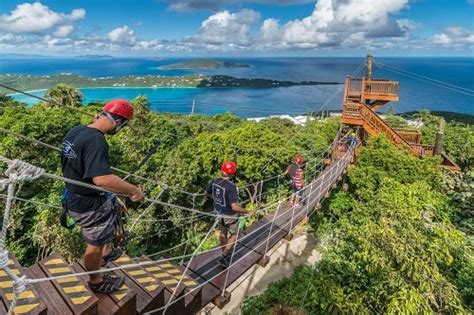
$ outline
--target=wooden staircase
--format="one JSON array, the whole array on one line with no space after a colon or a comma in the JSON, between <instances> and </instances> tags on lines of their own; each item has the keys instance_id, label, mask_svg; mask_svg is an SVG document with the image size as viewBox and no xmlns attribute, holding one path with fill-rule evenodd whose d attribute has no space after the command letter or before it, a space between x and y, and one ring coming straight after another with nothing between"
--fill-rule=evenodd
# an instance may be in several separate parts
<instances>
[{"instance_id":1,"label":"wooden staircase","mask_svg":"<svg viewBox=\"0 0 474 315\"><path fill-rule=\"evenodd\" d=\"M375 111L385 104L391 101L398 101L398 82L389 80L373 79L358 79L347 77L346 81L343 105L342 124L355 127L361 127L366 134L370 136L378 134L383 134L393 143L407 146L411 153L419 157L434 155L434 147L432 146L421 144L421 134L419 131L403 130L398 130L389 126ZM449 169L456 171L460 170L459 166L453 161L442 151L441 155L443 167Z\"/></svg>"},{"instance_id":2,"label":"wooden staircase","mask_svg":"<svg viewBox=\"0 0 474 315\"><path fill-rule=\"evenodd\" d=\"M153 261L144 256L136 261L124 254L115 263L110 263L107 267L127 267L127 269L111 271L113 275L125 277L125 283L118 292L110 295L93 293L87 285L88 276L71 276L29 285L28 289L22 292L14 309L14 314L55 315L87 315L110 314L118 315L141 314L164 306L169 302L173 292L177 290L172 301L179 300L168 307L167 314L191 314L193 310L201 309L201 290L196 290L181 300L182 295L192 290L202 282L202 280L191 278L190 274L185 275L181 285L177 287L178 282L184 271L183 267L166 262L162 263ZM70 266L59 254L53 254L24 271L14 256L10 256L9 267L18 275L24 275L33 279L66 275L85 271L81 261ZM13 298L13 282L4 271L0 269L0 314L7 314L7 310ZM133 265L132 269L126 266Z\"/></svg>"}]
</instances>

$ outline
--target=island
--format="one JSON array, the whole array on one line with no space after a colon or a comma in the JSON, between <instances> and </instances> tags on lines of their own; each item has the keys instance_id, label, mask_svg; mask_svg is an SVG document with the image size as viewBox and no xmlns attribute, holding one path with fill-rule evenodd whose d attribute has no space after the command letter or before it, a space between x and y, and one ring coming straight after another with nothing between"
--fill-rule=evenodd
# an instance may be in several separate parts
<instances>
[{"instance_id":1,"label":"island","mask_svg":"<svg viewBox=\"0 0 474 315\"><path fill-rule=\"evenodd\" d=\"M214 60L200 59L198 60L191 60L170 64L159 67L162 70L201 70L210 69L231 68L246 68L251 67L251 65L238 63L227 61L220 61Z\"/></svg>"},{"instance_id":2,"label":"island","mask_svg":"<svg viewBox=\"0 0 474 315\"><path fill-rule=\"evenodd\" d=\"M15 74L4 74L0 75L0 82L9 87L25 91L41 89L48 89L60 83L69 85L77 88L96 87L139 87L162 88L269 88L286 87L306 85L330 85L343 84L338 82L302 81L282 81L269 79L251 78L242 78L220 75L215 75L211 76L200 74L194 74L178 76L148 75L138 76L134 75L113 77L114 76L92 77L75 75L68 73L64 73L56 75L43 75L39 76ZM11 94L9 90L0 87L0 93Z\"/></svg>"}]
</instances>

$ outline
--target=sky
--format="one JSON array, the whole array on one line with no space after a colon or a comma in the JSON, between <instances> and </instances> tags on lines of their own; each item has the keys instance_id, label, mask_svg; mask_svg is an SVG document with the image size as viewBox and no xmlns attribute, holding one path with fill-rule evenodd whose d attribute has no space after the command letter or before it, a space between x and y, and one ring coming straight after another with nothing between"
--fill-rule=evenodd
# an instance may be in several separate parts
<instances>
[{"instance_id":1,"label":"sky","mask_svg":"<svg viewBox=\"0 0 474 315\"><path fill-rule=\"evenodd\" d=\"M62 0L33 2L0 0L0 52L57 55L72 55L103 54L117 56L259 56L359 56L368 52L382 56L474 56L474 0L260 0L108 0L66 1Z\"/></svg>"}]
</instances>

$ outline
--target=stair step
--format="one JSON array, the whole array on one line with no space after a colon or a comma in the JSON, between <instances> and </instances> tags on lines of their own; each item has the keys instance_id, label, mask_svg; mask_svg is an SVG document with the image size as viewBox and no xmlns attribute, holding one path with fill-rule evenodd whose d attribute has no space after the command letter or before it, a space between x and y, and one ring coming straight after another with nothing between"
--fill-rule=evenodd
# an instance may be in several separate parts
<instances>
[{"instance_id":1,"label":"stair step","mask_svg":"<svg viewBox=\"0 0 474 315\"><path fill-rule=\"evenodd\" d=\"M79 314L90 315L97 314L97 308L98 300L88 287L87 282L76 276L71 276L51 281L53 285L66 302L74 314ZM73 269L66 262L62 257L57 254L54 254L39 262L39 265L48 276L60 276L74 273Z\"/></svg>"},{"instance_id":2,"label":"stair step","mask_svg":"<svg viewBox=\"0 0 474 315\"><path fill-rule=\"evenodd\" d=\"M119 291L109 295L107 294L94 293L98 300L98 314L125 315L131 315L136 314L136 293L130 288L129 283L130 281L127 277L124 284ZM86 271L82 261L78 263L73 265L72 268L75 272L82 272ZM89 276L82 276L79 277L85 281L89 281ZM115 276L119 276L115 272L111 271Z\"/></svg>"},{"instance_id":3,"label":"stair step","mask_svg":"<svg viewBox=\"0 0 474 315\"><path fill-rule=\"evenodd\" d=\"M14 314L46 314L47 307L34 286L30 285L20 294L16 305L14 309ZM13 298L13 282L11 278L4 270L0 270L0 292L5 308L8 308ZM14 273L19 276L25 274L25 273L15 256L10 253L10 258L7 264Z\"/></svg>"},{"instance_id":4,"label":"stair step","mask_svg":"<svg viewBox=\"0 0 474 315\"><path fill-rule=\"evenodd\" d=\"M183 279L179 288L177 286L185 270L183 267L166 262L154 262L150 259L146 257L141 257L139 260L145 270L149 272L161 282L165 285L168 293L165 303L166 304L173 293L176 291L174 295L173 301L178 301L173 303L173 307L178 308L193 309L196 304L201 304L201 288L196 290L194 289L200 285L200 277L193 275L188 269L188 273L184 275ZM185 294L184 298L181 297Z\"/></svg>"},{"instance_id":5,"label":"stair step","mask_svg":"<svg viewBox=\"0 0 474 315\"><path fill-rule=\"evenodd\" d=\"M165 288L163 284L159 283L155 277L140 266L128 256L124 254L120 258L113 262L109 263L110 267L124 267L132 265L133 267L120 270L117 274L121 274L130 279L130 286L135 288L137 295L137 309L139 313L146 312L163 306L165 299Z\"/></svg>"},{"instance_id":6,"label":"stair step","mask_svg":"<svg viewBox=\"0 0 474 315\"><path fill-rule=\"evenodd\" d=\"M48 305L47 314L74 315L68 305L58 292L50 280L44 282L36 283L34 285L45 304ZM40 267L38 264L34 264L25 273L31 278L43 278L48 276Z\"/></svg>"}]
</instances>

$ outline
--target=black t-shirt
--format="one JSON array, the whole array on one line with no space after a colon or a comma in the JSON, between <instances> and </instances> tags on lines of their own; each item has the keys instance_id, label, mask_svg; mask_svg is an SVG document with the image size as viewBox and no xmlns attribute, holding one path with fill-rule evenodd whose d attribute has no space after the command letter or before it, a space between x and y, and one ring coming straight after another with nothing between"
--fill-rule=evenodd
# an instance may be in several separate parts
<instances>
[{"instance_id":1,"label":"black t-shirt","mask_svg":"<svg viewBox=\"0 0 474 315\"><path fill-rule=\"evenodd\" d=\"M232 210L232 203L238 202L238 192L235 184L228 180L223 178L219 178L210 182L207 187L206 192L211 195L214 203L214 209L220 213L226 215L232 215L236 213L236 212Z\"/></svg>"},{"instance_id":2,"label":"black t-shirt","mask_svg":"<svg viewBox=\"0 0 474 315\"><path fill-rule=\"evenodd\" d=\"M65 137L61 149L61 164L64 177L93 185L93 177L111 174L111 170L109 161L108 146L104 134L97 129L79 125L70 130ZM67 183L66 186L72 194L76 194L95 197L103 194L99 191Z\"/></svg>"}]
</instances>

